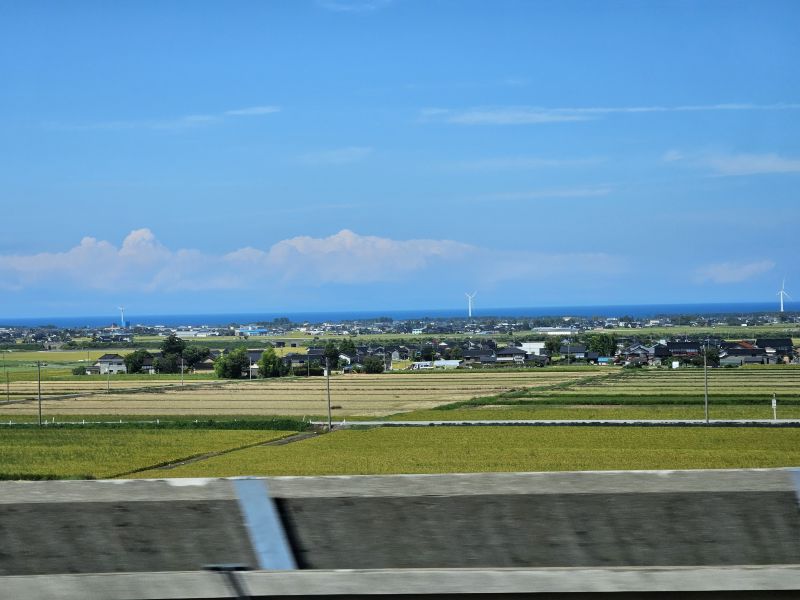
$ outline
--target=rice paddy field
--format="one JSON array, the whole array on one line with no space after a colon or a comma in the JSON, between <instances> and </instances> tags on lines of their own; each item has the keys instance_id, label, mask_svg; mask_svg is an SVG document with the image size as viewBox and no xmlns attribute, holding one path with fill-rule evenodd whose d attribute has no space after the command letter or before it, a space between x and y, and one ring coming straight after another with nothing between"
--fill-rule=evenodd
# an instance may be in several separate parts
<instances>
[{"instance_id":1,"label":"rice paddy field","mask_svg":"<svg viewBox=\"0 0 800 600\"><path fill-rule=\"evenodd\" d=\"M727 468L797 466L800 462L800 428L556 427L449 427L344 429L279 445L263 445L288 434L265 422L265 415L318 416L326 413L325 379L320 377L240 381L198 380L180 385L179 380L111 378L112 393L106 392L107 379L82 378L44 382L43 418L140 421L167 418L179 424L201 419L198 428L188 430L177 425L58 426L1 425L8 421L29 423L36 418L35 382L13 382L19 393L0 406L0 478L93 477L164 477L413 473L504 471ZM574 367L505 371L465 371L364 375L338 375L330 378L334 419L386 418L407 420L530 419L700 419L703 415L703 369L649 370ZM708 370L711 419L770 419L772 393L777 394L779 418L800 418L800 369L793 367ZM242 421L232 428L219 427L223 419Z\"/></svg>"},{"instance_id":2,"label":"rice paddy field","mask_svg":"<svg viewBox=\"0 0 800 600\"><path fill-rule=\"evenodd\" d=\"M365 474L600 470L782 467L800 465L800 429L561 427L426 427L422 428L385 428L362 430L343 430L285 445L249 448L170 469L169 477L215 477L237 475L338 475ZM141 471L135 477L164 477L163 471Z\"/></svg>"},{"instance_id":3,"label":"rice paddy field","mask_svg":"<svg viewBox=\"0 0 800 600\"><path fill-rule=\"evenodd\" d=\"M633 369L578 367L501 371L462 370L449 372L388 373L377 375L338 375L331 377L331 401L335 418L381 417L428 420L539 418L702 418L703 369ZM327 411L325 380L320 377L288 377L279 379L226 381L206 378L181 382L173 376L104 376L42 381L43 414L65 416L118 415L134 416L177 415L189 416L250 415L319 416ZM708 370L709 392L712 418L771 418L771 395L778 397L780 418L800 418L800 368L791 366ZM0 421L38 413L37 381L15 381L10 383L7 397L0 381Z\"/></svg>"},{"instance_id":4,"label":"rice paddy field","mask_svg":"<svg viewBox=\"0 0 800 600\"><path fill-rule=\"evenodd\" d=\"M109 478L127 475L137 470L214 453L226 452L272 441L289 435L293 432L260 430L255 431L185 430L165 429L151 430L131 429L109 430L83 429L26 429L5 429L0 436L0 479L93 478Z\"/></svg>"},{"instance_id":5,"label":"rice paddy field","mask_svg":"<svg viewBox=\"0 0 800 600\"><path fill-rule=\"evenodd\" d=\"M72 415L122 414L130 415L322 415L327 407L325 380L320 377L294 377L247 381L193 381L182 386L179 381L117 379L111 376L111 393L106 393L106 378L43 382L43 412L47 414ZM607 377L609 372L599 369L575 371L538 369L512 372L433 372L369 375L338 375L331 378L331 399L337 417L362 416L373 417L436 407L445 404L492 396L516 390L544 390L590 379ZM0 420L37 412L36 382L17 382L12 385L12 402L0 405Z\"/></svg>"}]
</instances>

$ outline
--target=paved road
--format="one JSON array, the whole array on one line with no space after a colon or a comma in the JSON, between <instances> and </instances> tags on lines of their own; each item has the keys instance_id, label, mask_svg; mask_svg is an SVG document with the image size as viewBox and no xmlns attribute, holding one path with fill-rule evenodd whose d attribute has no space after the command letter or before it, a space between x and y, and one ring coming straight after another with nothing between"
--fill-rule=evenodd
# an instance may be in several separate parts
<instances>
[{"instance_id":1,"label":"paved road","mask_svg":"<svg viewBox=\"0 0 800 600\"><path fill-rule=\"evenodd\" d=\"M800 427L800 419L753 419L711 420L707 423L701 419L611 419L605 420L595 419L593 420L486 420L430 421L373 420L365 421L333 421L334 428L371 427L416 427L439 426L631 426L635 427L658 426L679 426L754 427ZM328 421L313 421L312 424L319 426L326 426Z\"/></svg>"}]
</instances>

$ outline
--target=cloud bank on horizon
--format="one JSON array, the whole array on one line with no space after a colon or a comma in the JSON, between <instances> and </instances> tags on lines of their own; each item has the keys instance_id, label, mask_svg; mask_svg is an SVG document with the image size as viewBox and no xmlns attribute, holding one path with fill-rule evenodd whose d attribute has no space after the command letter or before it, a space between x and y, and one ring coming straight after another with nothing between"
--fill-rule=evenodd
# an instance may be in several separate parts
<instances>
[{"instance_id":1,"label":"cloud bank on horizon","mask_svg":"<svg viewBox=\"0 0 800 600\"><path fill-rule=\"evenodd\" d=\"M26 296L57 288L65 296L89 296L112 303L114 298L137 297L142 304L165 295L178 296L195 293L260 293L297 298L337 293L348 299L340 307L353 307L352 301L368 288L402 289L407 286L452 291L469 284L484 291L508 290L509 306L529 305L526 296L543 287L563 286L569 295L596 286L618 285L628 277L646 278L645 273L632 270L647 268L624 256L598 252L544 252L533 249L524 251L492 249L449 239L397 239L359 234L346 229L325 237L301 236L280 240L263 249L249 246L216 254L189 248L170 249L160 242L149 228L133 230L118 244L88 236L64 251L0 255L0 288L4 294ZM701 264L686 272L682 285L738 285L774 271L777 264L771 260Z\"/></svg>"},{"instance_id":2,"label":"cloud bank on horizon","mask_svg":"<svg viewBox=\"0 0 800 600\"><path fill-rule=\"evenodd\" d=\"M75 246L60 252L45 252L26 255L0 255L0 289L19 293L56 283L80 290L111 293L124 291L150 293L213 290L257 290L266 286L290 288L322 287L328 284L359 286L391 282L407 282L426 272L438 278L446 278L458 271L468 271L472 280L484 285L523 280L540 280L558 273L576 276L612 276L625 273L624 259L602 253L503 252L452 240L413 239L403 240L361 235L345 229L327 237L300 236L278 241L266 249L246 247L215 255L192 249L167 249L149 228L129 232L119 247L108 241L86 236Z\"/></svg>"}]
</instances>

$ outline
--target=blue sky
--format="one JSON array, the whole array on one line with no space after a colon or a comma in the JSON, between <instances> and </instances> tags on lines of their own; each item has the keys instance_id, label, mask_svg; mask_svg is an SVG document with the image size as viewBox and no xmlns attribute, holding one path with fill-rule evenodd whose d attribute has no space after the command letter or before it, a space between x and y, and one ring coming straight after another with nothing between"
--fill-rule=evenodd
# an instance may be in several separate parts
<instances>
[{"instance_id":1,"label":"blue sky","mask_svg":"<svg viewBox=\"0 0 800 600\"><path fill-rule=\"evenodd\" d=\"M785 276L787 291L800 294L797 229L800 222L800 3L789 1L657 2L407 0L54 2L1 0L0 13L0 317L102 314L123 303L135 313L428 308L461 307L465 291L477 290L476 307L764 301L774 298Z\"/></svg>"}]
</instances>

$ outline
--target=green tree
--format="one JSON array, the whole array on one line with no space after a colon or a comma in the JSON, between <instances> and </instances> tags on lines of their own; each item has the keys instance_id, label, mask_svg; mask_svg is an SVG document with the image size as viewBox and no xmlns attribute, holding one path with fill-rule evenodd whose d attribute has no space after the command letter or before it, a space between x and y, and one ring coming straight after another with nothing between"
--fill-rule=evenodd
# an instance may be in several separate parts
<instances>
[{"instance_id":1,"label":"green tree","mask_svg":"<svg viewBox=\"0 0 800 600\"><path fill-rule=\"evenodd\" d=\"M175 354L165 354L156 358L153 362L155 368L158 373L179 373L181 369L181 359L179 355Z\"/></svg>"},{"instance_id":2,"label":"green tree","mask_svg":"<svg viewBox=\"0 0 800 600\"><path fill-rule=\"evenodd\" d=\"M459 360L463 358L463 352L462 348L458 346L454 346L448 350L448 358L451 360Z\"/></svg>"},{"instance_id":3,"label":"green tree","mask_svg":"<svg viewBox=\"0 0 800 600\"><path fill-rule=\"evenodd\" d=\"M381 357L377 356L366 356L363 363L365 372L373 374L383 373L385 369L384 361Z\"/></svg>"},{"instance_id":4,"label":"green tree","mask_svg":"<svg viewBox=\"0 0 800 600\"><path fill-rule=\"evenodd\" d=\"M706 361L709 366L719 366L720 357L718 348L713 346L709 346L705 349ZM701 347L700 353L698 356L700 360L698 362L700 367L702 364L702 359L704 351Z\"/></svg>"},{"instance_id":5,"label":"green tree","mask_svg":"<svg viewBox=\"0 0 800 600\"><path fill-rule=\"evenodd\" d=\"M128 373L140 373L145 360L152 357L151 353L145 349L138 349L133 352L125 356L124 360L126 367Z\"/></svg>"},{"instance_id":6,"label":"green tree","mask_svg":"<svg viewBox=\"0 0 800 600\"><path fill-rule=\"evenodd\" d=\"M559 354L561 344L560 340L550 335L545 341L545 351L549 356L553 356Z\"/></svg>"},{"instance_id":7,"label":"green tree","mask_svg":"<svg viewBox=\"0 0 800 600\"><path fill-rule=\"evenodd\" d=\"M616 349L616 339L614 335L610 334L593 334L587 337L587 349L592 352L596 352L603 356L614 356Z\"/></svg>"},{"instance_id":8,"label":"green tree","mask_svg":"<svg viewBox=\"0 0 800 600\"><path fill-rule=\"evenodd\" d=\"M249 358L245 348L241 347L232 351L225 355L220 356L215 363L215 373L219 378L234 379L241 378L243 373L249 368Z\"/></svg>"},{"instance_id":9,"label":"green tree","mask_svg":"<svg viewBox=\"0 0 800 600\"><path fill-rule=\"evenodd\" d=\"M182 355L186 347L186 343L184 339L178 338L175 334L171 334L166 338L165 338L161 345L161 350L164 355L173 354L180 356Z\"/></svg>"},{"instance_id":10,"label":"green tree","mask_svg":"<svg viewBox=\"0 0 800 600\"><path fill-rule=\"evenodd\" d=\"M205 360L210 356L210 350L209 348L193 345L189 345L184 349L182 356L184 360L184 365L186 369L192 369L196 365Z\"/></svg>"},{"instance_id":11,"label":"green tree","mask_svg":"<svg viewBox=\"0 0 800 600\"><path fill-rule=\"evenodd\" d=\"M281 377L285 372L284 364L273 348L268 348L263 352L258 364L259 375L266 378L273 377Z\"/></svg>"},{"instance_id":12,"label":"green tree","mask_svg":"<svg viewBox=\"0 0 800 600\"><path fill-rule=\"evenodd\" d=\"M334 370L338 368L339 360L339 356L340 352L336 344L332 341L327 341L324 347L324 354L325 358L329 361L328 363L331 370Z\"/></svg>"},{"instance_id":13,"label":"green tree","mask_svg":"<svg viewBox=\"0 0 800 600\"><path fill-rule=\"evenodd\" d=\"M339 348L339 352L343 354L352 355L356 354L356 346L354 342L351 338L346 338L340 343Z\"/></svg>"}]
</instances>

